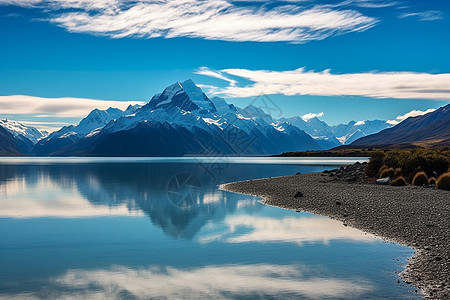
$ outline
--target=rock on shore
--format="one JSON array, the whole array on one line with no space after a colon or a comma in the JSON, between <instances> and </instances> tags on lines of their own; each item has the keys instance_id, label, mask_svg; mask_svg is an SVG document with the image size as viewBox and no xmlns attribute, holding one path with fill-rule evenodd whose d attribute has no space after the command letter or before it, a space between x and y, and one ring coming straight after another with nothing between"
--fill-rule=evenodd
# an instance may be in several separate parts
<instances>
[{"instance_id":1,"label":"rock on shore","mask_svg":"<svg viewBox=\"0 0 450 300\"><path fill-rule=\"evenodd\" d=\"M264 203L275 206L296 210L303 210L340 220L346 224L414 248L416 252L410 260L406 269L401 275L406 283L413 283L422 290L425 297L432 299L450 299L450 192L413 186L400 187L386 186L365 183L361 171L366 166L360 165L325 172L239 182L223 185L224 189L234 192L254 195L264 197ZM294 197L300 193L301 197Z\"/></svg>"}]
</instances>

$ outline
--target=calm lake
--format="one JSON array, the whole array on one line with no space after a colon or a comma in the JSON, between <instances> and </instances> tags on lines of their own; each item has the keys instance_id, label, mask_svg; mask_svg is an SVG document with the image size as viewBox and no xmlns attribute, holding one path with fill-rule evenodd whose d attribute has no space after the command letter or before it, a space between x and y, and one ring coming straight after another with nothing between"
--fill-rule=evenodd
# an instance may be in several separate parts
<instances>
[{"instance_id":1,"label":"calm lake","mask_svg":"<svg viewBox=\"0 0 450 300\"><path fill-rule=\"evenodd\" d=\"M234 181L320 171L352 163L362 159L342 158L223 158L0 158L0 299L167 299L229 298L310 299L378 299L383 298L406 299L417 298L412 287L399 284L397 273L402 270L412 252L410 248L386 242L329 218L262 205L256 197L225 192L218 189L218 184Z\"/></svg>"}]
</instances>

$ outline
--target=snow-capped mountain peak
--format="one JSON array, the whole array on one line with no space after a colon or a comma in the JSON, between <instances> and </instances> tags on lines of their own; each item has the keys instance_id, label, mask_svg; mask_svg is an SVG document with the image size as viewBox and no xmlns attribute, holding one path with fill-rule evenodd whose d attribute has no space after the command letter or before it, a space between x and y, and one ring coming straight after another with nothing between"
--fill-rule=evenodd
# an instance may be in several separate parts
<instances>
[{"instance_id":1,"label":"snow-capped mountain peak","mask_svg":"<svg viewBox=\"0 0 450 300\"><path fill-rule=\"evenodd\" d=\"M108 108L107 110L103 110L95 109L85 118L76 126L75 132L81 135L85 135L93 130L103 127L112 120L116 119L123 115L125 112L117 108Z\"/></svg>"},{"instance_id":2,"label":"snow-capped mountain peak","mask_svg":"<svg viewBox=\"0 0 450 300\"><path fill-rule=\"evenodd\" d=\"M239 112L245 117L250 118L254 120L259 123L265 123L270 124L274 123L274 122L273 118L262 109L253 105L249 105L243 109L240 109Z\"/></svg>"},{"instance_id":3,"label":"snow-capped mountain peak","mask_svg":"<svg viewBox=\"0 0 450 300\"><path fill-rule=\"evenodd\" d=\"M124 112L124 115L130 115L135 113L138 109L142 107L142 106L138 104L132 105L130 104Z\"/></svg>"},{"instance_id":4,"label":"snow-capped mountain peak","mask_svg":"<svg viewBox=\"0 0 450 300\"><path fill-rule=\"evenodd\" d=\"M45 136L46 135L34 127L25 125L25 124L16 121L4 119L0 121L0 125L16 137L20 135L24 136L25 137L30 140L33 144L37 143L37 141Z\"/></svg>"},{"instance_id":5,"label":"snow-capped mountain peak","mask_svg":"<svg viewBox=\"0 0 450 300\"><path fill-rule=\"evenodd\" d=\"M211 98L212 103L213 103L216 108L216 110L219 115L223 115L229 113L235 113L237 112L237 108L232 104L228 104L224 99L216 96Z\"/></svg>"},{"instance_id":6,"label":"snow-capped mountain peak","mask_svg":"<svg viewBox=\"0 0 450 300\"><path fill-rule=\"evenodd\" d=\"M342 144L349 144L358 139L362 137L376 133L392 126L385 121L379 120L362 120L357 122L351 121L347 124L342 124L336 125L332 127L332 132Z\"/></svg>"},{"instance_id":7,"label":"snow-capped mountain peak","mask_svg":"<svg viewBox=\"0 0 450 300\"><path fill-rule=\"evenodd\" d=\"M181 82L176 82L168 87L161 93L154 96L146 106L148 109L152 110L161 108L166 109L172 107L177 107L180 109L188 111L197 111L195 110L207 111L213 113L217 112L215 105L213 103L191 79Z\"/></svg>"},{"instance_id":8,"label":"snow-capped mountain peak","mask_svg":"<svg viewBox=\"0 0 450 300\"><path fill-rule=\"evenodd\" d=\"M142 106L138 105L131 105L124 111L117 108L109 108L105 110L95 109L90 112L89 115L82 119L80 123L75 125L66 126L57 131L52 133L46 138L39 141L34 149L38 153L46 153L68 145L77 141L84 136L91 136L98 132L110 122L123 116L130 115L137 111Z\"/></svg>"}]
</instances>

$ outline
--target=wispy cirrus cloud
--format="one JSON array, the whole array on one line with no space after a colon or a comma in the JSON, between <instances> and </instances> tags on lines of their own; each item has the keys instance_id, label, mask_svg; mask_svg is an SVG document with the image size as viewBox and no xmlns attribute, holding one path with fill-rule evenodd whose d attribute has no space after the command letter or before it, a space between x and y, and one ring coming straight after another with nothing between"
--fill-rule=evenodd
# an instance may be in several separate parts
<instances>
[{"instance_id":1,"label":"wispy cirrus cloud","mask_svg":"<svg viewBox=\"0 0 450 300\"><path fill-rule=\"evenodd\" d=\"M215 94L231 97L251 97L263 94L283 94L288 96L299 95L334 96L359 96L376 98L443 100L450 100L450 73L435 74L412 72L376 72L333 74L329 69L320 72L308 71L304 67L295 70L283 71L236 69L210 70L226 77L242 78L253 83L242 86L235 84L222 88L215 87L209 91ZM203 67L196 74L208 75Z\"/></svg>"},{"instance_id":2,"label":"wispy cirrus cloud","mask_svg":"<svg viewBox=\"0 0 450 300\"><path fill-rule=\"evenodd\" d=\"M410 117L422 116L423 115L433 112L437 109L429 109L424 111L418 110L413 110L403 115L401 115L397 116L394 120L387 120L389 121L385 122L391 125L396 125Z\"/></svg>"},{"instance_id":3,"label":"wispy cirrus cloud","mask_svg":"<svg viewBox=\"0 0 450 300\"><path fill-rule=\"evenodd\" d=\"M396 1L380 0L344 0L344 1L333 4L327 4L328 7L336 7L349 6L353 6L365 8L383 8L395 6L399 4L400 3Z\"/></svg>"},{"instance_id":4,"label":"wispy cirrus cloud","mask_svg":"<svg viewBox=\"0 0 450 300\"><path fill-rule=\"evenodd\" d=\"M0 4L30 6L47 10L51 12L48 17L49 21L72 32L86 33L107 36L113 38L134 37L145 38L155 38L160 37L167 38L186 37L230 41L279 42L302 43L313 40L321 40L331 36L352 32L364 31L374 26L379 21L354 9L334 8L299 1L288 2L280 1L270 6L253 1L243 5L231 0L167 0L157 1L83 0L0 0Z\"/></svg>"},{"instance_id":5,"label":"wispy cirrus cloud","mask_svg":"<svg viewBox=\"0 0 450 300\"><path fill-rule=\"evenodd\" d=\"M414 17L418 18L421 21L432 21L444 19L444 15L443 12L434 10L430 10L421 12L404 13L399 15L399 18L403 18Z\"/></svg>"},{"instance_id":6,"label":"wispy cirrus cloud","mask_svg":"<svg viewBox=\"0 0 450 300\"><path fill-rule=\"evenodd\" d=\"M196 74L204 75L207 76L219 79L226 81L231 85L229 86L235 86L237 82L237 81L227 77L228 76L223 75L222 72L210 69L206 67L200 67L197 71L196 69Z\"/></svg>"},{"instance_id":7,"label":"wispy cirrus cloud","mask_svg":"<svg viewBox=\"0 0 450 300\"><path fill-rule=\"evenodd\" d=\"M39 4L42 3L42 0L0 0L0 6L5 5L12 5L26 7L34 7L34 6Z\"/></svg>"}]
</instances>

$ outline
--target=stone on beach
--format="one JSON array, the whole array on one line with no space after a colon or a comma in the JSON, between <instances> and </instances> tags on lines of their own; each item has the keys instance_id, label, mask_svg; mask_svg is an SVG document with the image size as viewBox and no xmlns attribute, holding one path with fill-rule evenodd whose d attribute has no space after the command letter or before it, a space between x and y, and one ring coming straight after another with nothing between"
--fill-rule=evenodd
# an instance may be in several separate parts
<instances>
[{"instance_id":1,"label":"stone on beach","mask_svg":"<svg viewBox=\"0 0 450 300\"><path fill-rule=\"evenodd\" d=\"M376 184L381 185L389 185L391 183L391 179L389 176L384 178L378 179L376 180Z\"/></svg>"}]
</instances>

